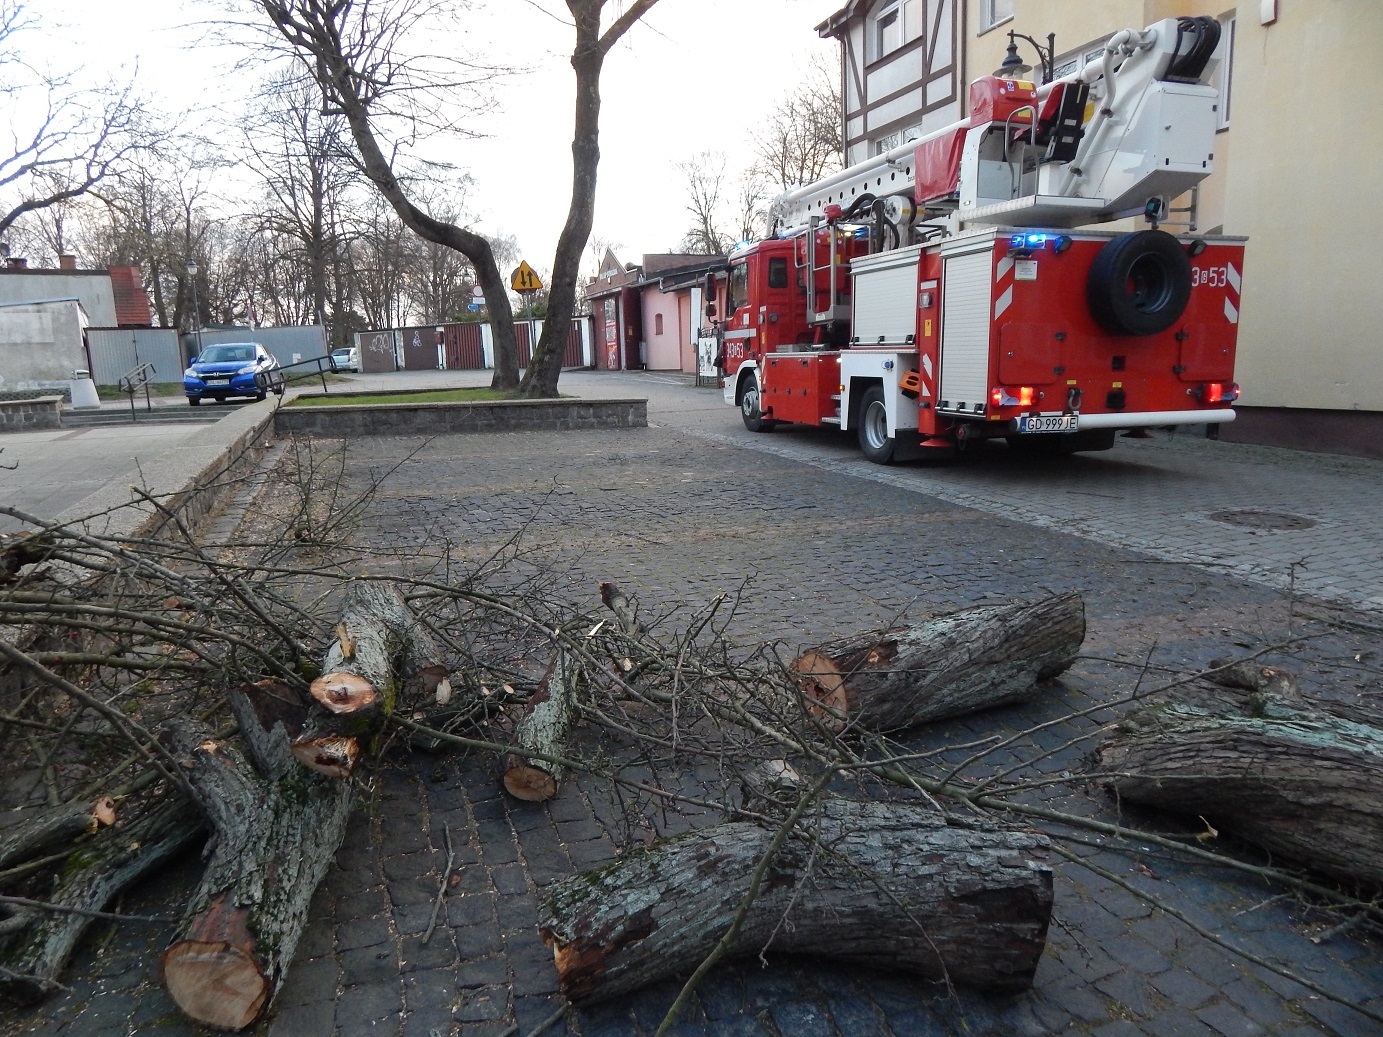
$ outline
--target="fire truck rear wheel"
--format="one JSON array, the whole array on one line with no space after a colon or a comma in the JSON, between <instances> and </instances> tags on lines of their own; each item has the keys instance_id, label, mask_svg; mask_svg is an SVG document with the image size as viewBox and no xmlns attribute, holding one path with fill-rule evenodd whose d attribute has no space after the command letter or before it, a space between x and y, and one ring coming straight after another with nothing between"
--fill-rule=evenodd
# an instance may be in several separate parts
<instances>
[{"instance_id":1,"label":"fire truck rear wheel","mask_svg":"<svg viewBox=\"0 0 1383 1037\"><path fill-rule=\"evenodd\" d=\"M758 433L769 432L775 427L776 422L764 418L761 409L759 387L756 378L751 377L746 381L741 398L741 412L744 425L749 431Z\"/></svg>"},{"instance_id":2,"label":"fire truck rear wheel","mask_svg":"<svg viewBox=\"0 0 1383 1037\"><path fill-rule=\"evenodd\" d=\"M1087 301L1092 316L1101 327L1113 334L1143 336L1157 334L1167 330L1181 318L1189 301L1191 289L1191 263L1183 247L1172 235L1160 230L1144 230L1114 238L1104 246L1096 256L1087 279Z\"/></svg>"},{"instance_id":3,"label":"fire truck rear wheel","mask_svg":"<svg viewBox=\"0 0 1383 1037\"><path fill-rule=\"evenodd\" d=\"M890 464L894 453L894 439L888 435L888 417L883 389L876 386L865 392L860 404L858 428L858 440L861 451L869 461L879 464Z\"/></svg>"}]
</instances>

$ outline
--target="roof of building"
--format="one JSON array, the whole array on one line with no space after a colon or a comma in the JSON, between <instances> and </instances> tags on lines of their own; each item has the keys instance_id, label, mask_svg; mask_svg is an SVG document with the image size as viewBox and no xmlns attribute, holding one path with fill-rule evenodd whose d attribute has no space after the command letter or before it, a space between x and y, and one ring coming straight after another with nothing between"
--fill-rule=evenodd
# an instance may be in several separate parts
<instances>
[{"instance_id":1,"label":"roof of building","mask_svg":"<svg viewBox=\"0 0 1383 1037\"><path fill-rule=\"evenodd\" d=\"M142 272L138 266L111 266L109 270L114 294L118 325L122 327L133 326L151 326L153 322L150 303L142 282Z\"/></svg>"}]
</instances>

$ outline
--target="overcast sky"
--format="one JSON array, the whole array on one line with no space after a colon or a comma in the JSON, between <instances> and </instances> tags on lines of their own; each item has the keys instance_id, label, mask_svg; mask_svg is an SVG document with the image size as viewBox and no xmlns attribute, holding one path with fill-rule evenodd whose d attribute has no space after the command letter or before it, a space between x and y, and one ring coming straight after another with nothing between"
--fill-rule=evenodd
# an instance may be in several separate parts
<instances>
[{"instance_id":1,"label":"overcast sky","mask_svg":"<svg viewBox=\"0 0 1383 1037\"><path fill-rule=\"evenodd\" d=\"M663 0L607 59L602 83L601 162L593 237L616 243L621 259L672 249L689 225L682 181L675 164L705 151L724 151L732 171L750 162L749 131L793 85L815 54L835 61L835 43L820 39L812 28L841 5L841 0ZM459 29L464 44L497 65L526 65L531 71L497 82L501 108L491 116L466 121L484 139L458 144L438 134L419 150L452 160L473 175L477 184L468 204L480 217L479 230L516 235L523 256L538 270L548 269L570 196L570 143L573 95L569 56L573 32L554 16L566 14L562 0L478 0ZM199 21L217 16L218 0L30 0L28 10L46 27L57 64L80 64L87 72L139 65L139 81L169 109L233 105L247 85L247 74L227 70L234 54L197 44Z\"/></svg>"}]
</instances>

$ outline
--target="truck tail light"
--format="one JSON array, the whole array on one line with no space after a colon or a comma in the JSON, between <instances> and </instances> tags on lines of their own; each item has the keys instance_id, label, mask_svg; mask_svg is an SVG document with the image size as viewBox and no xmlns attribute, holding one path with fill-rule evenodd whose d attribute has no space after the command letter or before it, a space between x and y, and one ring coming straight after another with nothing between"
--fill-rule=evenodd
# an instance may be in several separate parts
<instances>
[{"instance_id":1,"label":"truck tail light","mask_svg":"<svg viewBox=\"0 0 1383 1037\"><path fill-rule=\"evenodd\" d=\"M1224 403L1236 401L1240 393L1240 387L1235 382L1212 382L1203 384L1188 391L1205 403Z\"/></svg>"},{"instance_id":2,"label":"truck tail light","mask_svg":"<svg viewBox=\"0 0 1383 1037\"><path fill-rule=\"evenodd\" d=\"M1031 406L1034 402L1036 393L1032 386L1007 387L997 386L991 389L990 397L991 403L995 406Z\"/></svg>"}]
</instances>

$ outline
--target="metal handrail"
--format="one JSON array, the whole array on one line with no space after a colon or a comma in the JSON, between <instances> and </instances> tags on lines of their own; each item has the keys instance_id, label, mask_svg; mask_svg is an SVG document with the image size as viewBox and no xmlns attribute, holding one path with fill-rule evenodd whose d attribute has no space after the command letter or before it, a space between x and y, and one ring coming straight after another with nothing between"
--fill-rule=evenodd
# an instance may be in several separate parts
<instances>
[{"instance_id":1,"label":"metal handrail","mask_svg":"<svg viewBox=\"0 0 1383 1037\"><path fill-rule=\"evenodd\" d=\"M118 383L118 388L129 396L132 422L136 420L136 413L134 397L141 386L145 392L147 410L152 411L152 404L149 391L150 376L156 372L155 366L151 363L144 363L121 376Z\"/></svg>"},{"instance_id":2,"label":"metal handrail","mask_svg":"<svg viewBox=\"0 0 1383 1037\"><path fill-rule=\"evenodd\" d=\"M330 393L325 377L326 373L338 373L339 371L332 356L328 353L324 356L301 361L286 365L282 365L275 369L280 372L302 367L315 366L321 378L323 393ZM256 378L265 378L262 373Z\"/></svg>"}]
</instances>

